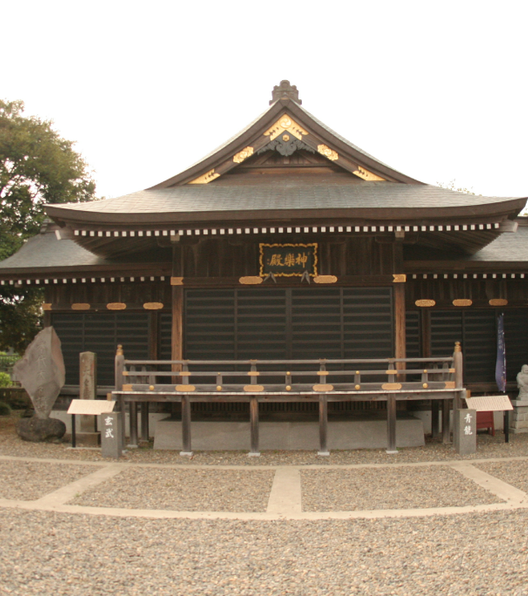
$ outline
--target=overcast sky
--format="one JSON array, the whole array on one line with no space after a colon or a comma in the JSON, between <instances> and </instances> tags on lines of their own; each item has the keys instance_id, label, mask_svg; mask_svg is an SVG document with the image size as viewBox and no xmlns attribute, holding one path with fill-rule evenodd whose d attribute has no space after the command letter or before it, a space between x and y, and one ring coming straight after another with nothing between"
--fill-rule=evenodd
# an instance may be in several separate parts
<instances>
[{"instance_id":1,"label":"overcast sky","mask_svg":"<svg viewBox=\"0 0 528 596\"><path fill-rule=\"evenodd\" d=\"M24 100L27 114L51 120L59 134L72 141L93 170L99 196L113 197L149 187L180 172L237 133L267 108L273 86L285 78L298 87L304 108L348 140L399 171L427 183L456 181L456 185L490 196L528 197L527 155L528 137L526 24L528 5L524 0L460 0L291 2L287 0L206 2L91 0L16 1L2 4L0 98Z\"/></svg>"}]
</instances>

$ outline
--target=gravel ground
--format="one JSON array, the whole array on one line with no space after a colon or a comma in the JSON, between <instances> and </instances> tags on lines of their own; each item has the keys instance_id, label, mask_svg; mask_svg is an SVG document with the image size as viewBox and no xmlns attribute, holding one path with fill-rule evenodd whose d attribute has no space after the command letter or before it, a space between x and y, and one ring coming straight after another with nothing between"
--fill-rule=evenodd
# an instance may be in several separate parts
<instances>
[{"instance_id":1,"label":"gravel ground","mask_svg":"<svg viewBox=\"0 0 528 596\"><path fill-rule=\"evenodd\" d=\"M481 470L506 482L525 492L528 492L528 461L519 460L521 461L499 462L490 462L475 464L475 466Z\"/></svg>"},{"instance_id":2,"label":"gravel ground","mask_svg":"<svg viewBox=\"0 0 528 596\"><path fill-rule=\"evenodd\" d=\"M417 596L432 595L524 596L528 594L528 512L524 510L426 518L339 521L251 522L220 520L158 520L98 517L0 509L0 593L20 596L37 595L75 595L236 596L317 595L348 596L352 594Z\"/></svg>"},{"instance_id":3,"label":"gravel ground","mask_svg":"<svg viewBox=\"0 0 528 596\"><path fill-rule=\"evenodd\" d=\"M127 469L116 476L83 493L68 504L139 509L169 509L179 511L205 511L262 512L266 510L275 470L227 470L205 469L201 470L136 468Z\"/></svg>"},{"instance_id":4,"label":"gravel ground","mask_svg":"<svg viewBox=\"0 0 528 596\"><path fill-rule=\"evenodd\" d=\"M464 477L458 472L446 466L432 466L434 467L373 468L318 470L302 470L301 474L303 511L341 511L464 506L473 506L483 504L499 503L503 501Z\"/></svg>"},{"instance_id":5,"label":"gravel ground","mask_svg":"<svg viewBox=\"0 0 528 596\"><path fill-rule=\"evenodd\" d=\"M94 466L70 465L16 461L0 461L0 498L31 501L41 498L45 495L81 478L86 475L94 472L100 467Z\"/></svg>"},{"instance_id":6,"label":"gravel ground","mask_svg":"<svg viewBox=\"0 0 528 596\"><path fill-rule=\"evenodd\" d=\"M192 458L180 456L178 451L166 451L143 448L128 450L121 460L130 463L141 463L217 465L278 465L377 464L390 464L434 461L465 460L522 456L528 456L528 433L522 434L510 435L510 443L506 444L502 433L498 432L495 437L485 434L479 434L477 453L467 456L459 456L452 445L443 445L440 439L427 439L424 447L404 448L396 455L390 455L383 449L344 451L334 451L327 457L318 457L316 451L263 451L260 457L248 457L246 452L196 452ZM101 457L100 449L71 449L67 443L59 444L28 443L21 440L16 434L14 427L17 415L9 417L0 417L0 455L62 459L75 459L87 461L112 461Z\"/></svg>"}]
</instances>

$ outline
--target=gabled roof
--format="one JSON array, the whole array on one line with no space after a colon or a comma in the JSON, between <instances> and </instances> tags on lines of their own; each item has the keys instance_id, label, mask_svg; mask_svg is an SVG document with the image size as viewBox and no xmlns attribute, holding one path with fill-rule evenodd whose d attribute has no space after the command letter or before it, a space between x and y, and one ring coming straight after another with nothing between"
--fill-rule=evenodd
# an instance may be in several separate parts
<instances>
[{"instance_id":1,"label":"gabled roof","mask_svg":"<svg viewBox=\"0 0 528 596\"><path fill-rule=\"evenodd\" d=\"M47 212L60 226L69 230L71 238L88 250L101 256L115 258L127 253L145 253L157 248L160 236L228 234L239 228L267 235L275 228L317 230L338 226L345 234L368 230L374 233L392 233L399 230L415 232L417 245L445 250L474 253L511 227L511 222L526 204L526 198L503 198L475 196L424 184L397 171L357 147L324 125L301 106L296 88L284 80L274 91L270 107L246 128L219 148L185 171L148 189L123 196L90 203L47 205Z\"/></svg>"},{"instance_id":2,"label":"gabled roof","mask_svg":"<svg viewBox=\"0 0 528 596\"><path fill-rule=\"evenodd\" d=\"M365 152L336 133L313 116L293 99L285 97L272 103L269 108L247 127L223 145L183 172L148 189L153 190L188 184L208 184L229 172L254 155L274 144L286 151L293 149L295 143L300 149L303 145L308 149L321 155L329 162L363 180L382 180L412 184L421 183L397 171Z\"/></svg>"}]
</instances>

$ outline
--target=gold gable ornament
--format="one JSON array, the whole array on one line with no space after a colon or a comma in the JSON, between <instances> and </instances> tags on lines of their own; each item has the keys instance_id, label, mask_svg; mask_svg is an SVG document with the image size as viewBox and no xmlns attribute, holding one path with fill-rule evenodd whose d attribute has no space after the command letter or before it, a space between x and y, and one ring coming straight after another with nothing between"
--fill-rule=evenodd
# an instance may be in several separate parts
<instances>
[{"instance_id":1,"label":"gold gable ornament","mask_svg":"<svg viewBox=\"0 0 528 596\"><path fill-rule=\"evenodd\" d=\"M285 115L264 133L264 136L269 136L271 141L275 139L280 135L287 131L299 140L302 140L302 137L310 134L288 116Z\"/></svg>"},{"instance_id":2,"label":"gold gable ornament","mask_svg":"<svg viewBox=\"0 0 528 596\"><path fill-rule=\"evenodd\" d=\"M244 149L233 156L233 162L237 163L241 163L248 158L253 155L254 151L253 147L248 146Z\"/></svg>"},{"instance_id":3,"label":"gold gable ornament","mask_svg":"<svg viewBox=\"0 0 528 596\"><path fill-rule=\"evenodd\" d=\"M385 179L376 175L371 172L360 166L358 166L357 171L356 169L353 173L357 176L361 178L366 181L384 181Z\"/></svg>"},{"instance_id":4,"label":"gold gable ornament","mask_svg":"<svg viewBox=\"0 0 528 596\"><path fill-rule=\"evenodd\" d=\"M334 161L338 160L339 156L338 153L327 146L323 144L319 144L317 148L318 152L322 155L329 159L329 160Z\"/></svg>"},{"instance_id":5,"label":"gold gable ornament","mask_svg":"<svg viewBox=\"0 0 528 596\"><path fill-rule=\"evenodd\" d=\"M201 176L189 182L189 184L207 184L220 176L220 174L215 172L214 168L209 171Z\"/></svg>"}]
</instances>

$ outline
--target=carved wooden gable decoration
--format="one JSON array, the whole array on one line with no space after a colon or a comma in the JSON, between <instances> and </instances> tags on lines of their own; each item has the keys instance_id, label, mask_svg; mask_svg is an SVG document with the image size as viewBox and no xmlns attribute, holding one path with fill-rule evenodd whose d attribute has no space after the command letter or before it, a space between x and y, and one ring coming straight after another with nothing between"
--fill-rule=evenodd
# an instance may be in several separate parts
<instances>
[{"instance_id":1,"label":"carved wooden gable decoration","mask_svg":"<svg viewBox=\"0 0 528 596\"><path fill-rule=\"evenodd\" d=\"M191 184L206 184L217 183L224 176L229 175L229 183L236 183L234 176L252 173L275 175L281 170L287 169L297 175L339 173L349 176L351 180L379 182L383 181L422 184L383 164L337 135L318 121L301 106L296 88L285 81L275 88L270 108L248 128L213 154L186 171L155 186L151 190Z\"/></svg>"}]
</instances>

